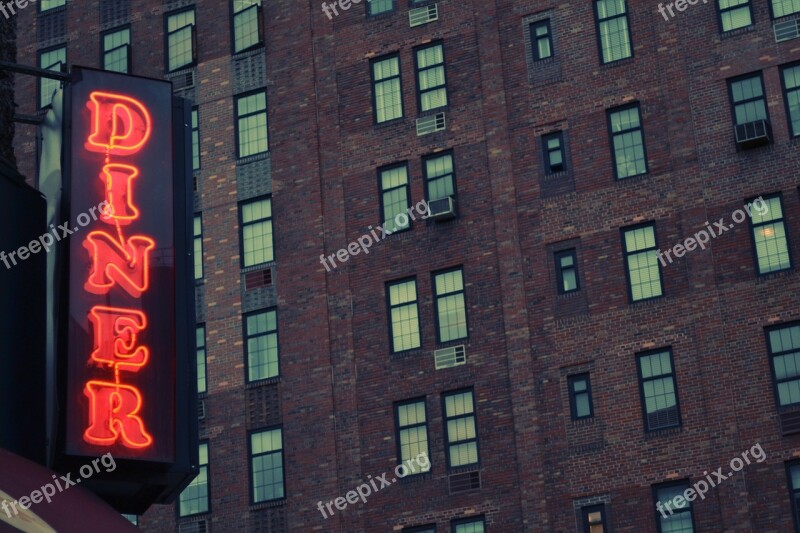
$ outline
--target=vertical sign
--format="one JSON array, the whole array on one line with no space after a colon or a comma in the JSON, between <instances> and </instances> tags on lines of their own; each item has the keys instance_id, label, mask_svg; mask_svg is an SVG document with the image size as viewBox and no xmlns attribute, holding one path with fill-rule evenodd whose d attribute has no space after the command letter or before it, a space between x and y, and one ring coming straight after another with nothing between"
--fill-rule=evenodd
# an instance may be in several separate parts
<instances>
[{"instance_id":1,"label":"vertical sign","mask_svg":"<svg viewBox=\"0 0 800 533\"><path fill-rule=\"evenodd\" d=\"M110 452L114 457L171 463L175 457L176 369L176 278L172 144L172 95L169 83L82 69L75 72L71 90L70 168L68 233L61 237L69 239L69 291L66 362L66 452L71 455L98 455Z\"/></svg>"}]
</instances>

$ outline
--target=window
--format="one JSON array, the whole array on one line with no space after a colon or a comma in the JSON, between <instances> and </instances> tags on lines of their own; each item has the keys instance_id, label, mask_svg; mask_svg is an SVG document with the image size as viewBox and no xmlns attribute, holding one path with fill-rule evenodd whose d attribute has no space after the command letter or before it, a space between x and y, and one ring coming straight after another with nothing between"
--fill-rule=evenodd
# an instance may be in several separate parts
<instances>
[{"instance_id":1,"label":"window","mask_svg":"<svg viewBox=\"0 0 800 533\"><path fill-rule=\"evenodd\" d=\"M404 533L436 533L436 525L427 525L425 526L421 526L409 528L403 528L402 531Z\"/></svg>"},{"instance_id":2,"label":"window","mask_svg":"<svg viewBox=\"0 0 800 533\"><path fill-rule=\"evenodd\" d=\"M391 283L387 285L390 320L390 336L392 343L392 351L396 353L420 347L421 345L418 307L417 298L416 280L412 278Z\"/></svg>"},{"instance_id":3,"label":"window","mask_svg":"<svg viewBox=\"0 0 800 533\"><path fill-rule=\"evenodd\" d=\"M425 398L401 403L395 405L396 422L398 430L398 463L404 463L408 460L416 459L421 453L429 457L427 422ZM417 473L427 472L431 467L428 461L428 469Z\"/></svg>"},{"instance_id":4,"label":"window","mask_svg":"<svg viewBox=\"0 0 800 533\"><path fill-rule=\"evenodd\" d=\"M553 53L553 46L549 19L532 23L530 26L533 60L540 60L552 57Z\"/></svg>"},{"instance_id":5,"label":"window","mask_svg":"<svg viewBox=\"0 0 800 533\"><path fill-rule=\"evenodd\" d=\"M485 533L484 518L482 517L470 519L453 521L452 524L452 533Z\"/></svg>"},{"instance_id":6,"label":"window","mask_svg":"<svg viewBox=\"0 0 800 533\"><path fill-rule=\"evenodd\" d=\"M238 53L263 44L261 20L261 0L233 0L232 4L233 12L233 33L234 37L233 52Z\"/></svg>"},{"instance_id":7,"label":"window","mask_svg":"<svg viewBox=\"0 0 800 533\"><path fill-rule=\"evenodd\" d=\"M248 267L265 264L274 260L273 234L271 198L265 198L244 203L240 206L242 233L242 267Z\"/></svg>"},{"instance_id":8,"label":"window","mask_svg":"<svg viewBox=\"0 0 800 533\"><path fill-rule=\"evenodd\" d=\"M182 517L209 512L209 477L208 467L209 459L207 442L201 442L199 445L199 472L196 478L180 493L178 504L178 515Z\"/></svg>"},{"instance_id":9,"label":"window","mask_svg":"<svg viewBox=\"0 0 800 533\"><path fill-rule=\"evenodd\" d=\"M194 215L193 226L194 254L194 280L200 280L204 277L203 266L203 247L202 224L202 216L199 214Z\"/></svg>"},{"instance_id":10,"label":"window","mask_svg":"<svg viewBox=\"0 0 800 533\"><path fill-rule=\"evenodd\" d=\"M647 166L646 153L641 122L639 104L609 111L609 126L612 138L614 167L616 179L626 178L647 173Z\"/></svg>"},{"instance_id":11,"label":"window","mask_svg":"<svg viewBox=\"0 0 800 533\"><path fill-rule=\"evenodd\" d=\"M556 267L557 282L558 284L557 288L559 294L565 294L579 290L579 283L577 267L577 261L576 248L556 252L554 255Z\"/></svg>"},{"instance_id":12,"label":"window","mask_svg":"<svg viewBox=\"0 0 800 533\"><path fill-rule=\"evenodd\" d=\"M440 343L466 338L468 336L466 316L465 294L463 276L463 270L461 268L434 274L435 301L437 324L437 336Z\"/></svg>"},{"instance_id":13,"label":"window","mask_svg":"<svg viewBox=\"0 0 800 533\"><path fill-rule=\"evenodd\" d=\"M251 434L250 439L251 463L252 497L253 503L281 499L285 497L283 462L282 428L276 428Z\"/></svg>"},{"instance_id":14,"label":"window","mask_svg":"<svg viewBox=\"0 0 800 533\"><path fill-rule=\"evenodd\" d=\"M371 65L373 92L374 115L376 123L382 123L403 117L402 95L399 56L395 55L373 61Z\"/></svg>"},{"instance_id":15,"label":"window","mask_svg":"<svg viewBox=\"0 0 800 533\"><path fill-rule=\"evenodd\" d=\"M176 13L168 14L166 18L167 48L167 55L166 62L168 72L172 72L184 67L190 66L194 64L196 60L196 43L195 20L195 12L193 8Z\"/></svg>"},{"instance_id":16,"label":"window","mask_svg":"<svg viewBox=\"0 0 800 533\"><path fill-rule=\"evenodd\" d=\"M788 239L785 227L782 209L781 197L777 195L770 197L764 198L764 202L768 208L759 210L752 208L750 217L758 274L764 274L791 269Z\"/></svg>"},{"instance_id":17,"label":"window","mask_svg":"<svg viewBox=\"0 0 800 533\"><path fill-rule=\"evenodd\" d=\"M778 18L799 12L800 12L800 0L771 0L771 7L773 18Z\"/></svg>"},{"instance_id":18,"label":"window","mask_svg":"<svg viewBox=\"0 0 800 533\"><path fill-rule=\"evenodd\" d=\"M596 16L598 27L598 34L601 58L601 62L605 64L632 56L630 35L625 0L595 0Z\"/></svg>"},{"instance_id":19,"label":"window","mask_svg":"<svg viewBox=\"0 0 800 533\"><path fill-rule=\"evenodd\" d=\"M659 533L694 533L694 527L691 503L682 496L690 486L687 480L682 482L658 485L654 487L654 497L656 501L656 521ZM679 495L680 499L674 501Z\"/></svg>"},{"instance_id":20,"label":"window","mask_svg":"<svg viewBox=\"0 0 800 533\"><path fill-rule=\"evenodd\" d=\"M104 33L102 36L103 46L103 67L105 70L123 73L129 73L131 64L130 61L130 28L123 28Z\"/></svg>"},{"instance_id":21,"label":"window","mask_svg":"<svg viewBox=\"0 0 800 533\"><path fill-rule=\"evenodd\" d=\"M261 311L245 315L245 345L247 368L247 381L251 382L275 377L279 375L279 357L277 323L277 312L273 310Z\"/></svg>"},{"instance_id":22,"label":"window","mask_svg":"<svg viewBox=\"0 0 800 533\"><path fill-rule=\"evenodd\" d=\"M582 508L583 524L583 533L605 533L608 531L604 504L603 504Z\"/></svg>"},{"instance_id":23,"label":"window","mask_svg":"<svg viewBox=\"0 0 800 533\"><path fill-rule=\"evenodd\" d=\"M366 3L367 10L369 15L375 15L394 11L394 0L368 0Z\"/></svg>"},{"instance_id":24,"label":"window","mask_svg":"<svg viewBox=\"0 0 800 533\"><path fill-rule=\"evenodd\" d=\"M418 93L419 111L423 112L447 106L448 102L446 84L443 45L439 43L416 49L415 53L418 84Z\"/></svg>"},{"instance_id":25,"label":"window","mask_svg":"<svg viewBox=\"0 0 800 533\"><path fill-rule=\"evenodd\" d=\"M663 296L663 288L660 267L657 256L657 247L655 233L655 226L653 223L623 230L624 252L626 267L626 271L630 300L634 302Z\"/></svg>"},{"instance_id":26,"label":"window","mask_svg":"<svg viewBox=\"0 0 800 533\"><path fill-rule=\"evenodd\" d=\"M782 68L782 82L784 93L785 104L787 109L787 115L790 128L790 134L793 136L800 136L800 64L795 65Z\"/></svg>"},{"instance_id":27,"label":"window","mask_svg":"<svg viewBox=\"0 0 800 533\"><path fill-rule=\"evenodd\" d=\"M408 171L406 163L379 170L379 175L382 199L382 218L384 222L384 228L392 233L411 228L411 221L406 216L406 224L403 226L398 225L395 217L401 213L407 213L409 206L409 197L410 193L408 179Z\"/></svg>"},{"instance_id":28,"label":"window","mask_svg":"<svg viewBox=\"0 0 800 533\"><path fill-rule=\"evenodd\" d=\"M568 377L568 385L570 404L571 416L573 420L588 418L593 417L593 407L591 395L590 379L588 373L585 373Z\"/></svg>"},{"instance_id":29,"label":"window","mask_svg":"<svg viewBox=\"0 0 800 533\"><path fill-rule=\"evenodd\" d=\"M467 465L477 464L479 460L476 422L474 404L474 394L471 389L451 393L444 395L445 429L447 448L446 448L449 468L454 468Z\"/></svg>"},{"instance_id":30,"label":"window","mask_svg":"<svg viewBox=\"0 0 800 533\"><path fill-rule=\"evenodd\" d=\"M542 148L544 156L545 173L549 175L561 172L566 170L565 161L564 144L563 135L560 131L542 136Z\"/></svg>"},{"instance_id":31,"label":"window","mask_svg":"<svg viewBox=\"0 0 800 533\"><path fill-rule=\"evenodd\" d=\"M677 394L672 361L672 352L668 349L638 355L638 364L640 388L644 412L646 431L652 431L681 425Z\"/></svg>"},{"instance_id":32,"label":"window","mask_svg":"<svg viewBox=\"0 0 800 533\"><path fill-rule=\"evenodd\" d=\"M134 526L138 526L138 515L132 514L124 514L123 512L122 516L127 520Z\"/></svg>"},{"instance_id":33,"label":"window","mask_svg":"<svg viewBox=\"0 0 800 533\"><path fill-rule=\"evenodd\" d=\"M776 395L779 408L800 404L800 323L768 329L766 333Z\"/></svg>"},{"instance_id":34,"label":"window","mask_svg":"<svg viewBox=\"0 0 800 533\"><path fill-rule=\"evenodd\" d=\"M268 125L266 91L262 90L252 94L236 97L237 143L237 156L241 158L267 152L269 148L268 141Z\"/></svg>"},{"instance_id":35,"label":"window","mask_svg":"<svg viewBox=\"0 0 800 533\"><path fill-rule=\"evenodd\" d=\"M749 26L753 24L750 2L750 0L718 0L718 10L722 32L726 32Z\"/></svg>"},{"instance_id":36,"label":"window","mask_svg":"<svg viewBox=\"0 0 800 533\"><path fill-rule=\"evenodd\" d=\"M790 495L792 510L796 532L800 532L800 463L793 462L787 464L787 473L789 484Z\"/></svg>"},{"instance_id":37,"label":"window","mask_svg":"<svg viewBox=\"0 0 800 533\"><path fill-rule=\"evenodd\" d=\"M197 373L197 392L200 394L207 392L206 350L206 329L204 324L196 326L196 351Z\"/></svg>"},{"instance_id":38,"label":"window","mask_svg":"<svg viewBox=\"0 0 800 533\"><path fill-rule=\"evenodd\" d=\"M765 94L764 92L761 74L758 74L730 81L729 86L730 94L733 107L734 120L736 125L743 124L763 119L768 119Z\"/></svg>"},{"instance_id":39,"label":"window","mask_svg":"<svg viewBox=\"0 0 800 533\"><path fill-rule=\"evenodd\" d=\"M200 148L199 125L199 111L197 107L192 108L192 127L191 131L192 139L192 166L194 171L200 170Z\"/></svg>"},{"instance_id":40,"label":"window","mask_svg":"<svg viewBox=\"0 0 800 533\"><path fill-rule=\"evenodd\" d=\"M59 7L66 6L66 0L40 0L40 11L44 12L45 11Z\"/></svg>"},{"instance_id":41,"label":"window","mask_svg":"<svg viewBox=\"0 0 800 533\"><path fill-rule=\"evenodd\" d=\"M444 154L433 156L429 156L423 159L423 169L425 178L427 198L429 202L451 196L455 196L455 172L454 167L453 154L449 152Z\"/></svg>"},{"instance_id":42,"label":"window","mask_svg":"<svg viewBox=\"0 0 800 533\"><path fill-rule=\"evenodd\" d=\"M49 50L39 52L39 67L44 69L61 72L62 66L66 64L66 47L63 46ZM46 78L39 78L39 89L40 93L39 106L44 107L50 104L52 100L53 93L61 87L61 82L57 80Z\"/></svg>"}]
</instances>

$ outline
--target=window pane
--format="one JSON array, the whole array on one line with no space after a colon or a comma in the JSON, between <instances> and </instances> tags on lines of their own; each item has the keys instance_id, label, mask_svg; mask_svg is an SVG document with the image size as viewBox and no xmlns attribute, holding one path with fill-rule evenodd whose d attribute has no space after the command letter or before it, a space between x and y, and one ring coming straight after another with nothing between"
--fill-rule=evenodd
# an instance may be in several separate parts
<instances>
[{"instance_id":1,"label":"window pane","mask_svg":"<svg viewBox=\"0 0 800 533\"><path fill-rule=\"evenodd\" d=\"M39 64L40 68L56 71L61 71L62 65L66 64L66 48L60 48L46 52L43 52L40 56ZM45 78L40 78L40 107L43 107L51 103L54 92L61 87L61 81Z\"/></svg>"},{"instance_id":2,"label":"window pane","mask_svg":"<svg viewBox=\"0 0 800 533\"><path fill-rule=\"evenodd\" d=\"M383 122L402 117L403 113L402 106L402 97L400 83L399 57L393 57L384 60L373 62L374 92L377 122Z\"/></svg>"},{"instance_id":3,"label":"window pane","mask_svg":"<svg viewBox=\"0 0 800 533\"><path fill-rule=\"evenodd\" d=\"M368 7L370 15L374 15L386 12L392 11L394 7L393 6L393 0L368 0Z\"/></svg>"},{"instance_id":4,"label":"window pane","mask_svg":"<svg viewBox=\"0 0 800 533\"><path fill-rule=\"evenodd\" d=\"M276 429L256 433L251 435L251 468L253 488L253 502L258 502L283 498L285 496L283 478L282 429Z\"/></svg>"},{"instance_id":5,"label":"window pane","mask_svg":"<svg viewBox=\"0 0 800 533\"><path fill-rule=\"evenodd\" d=\"M195 14L194 10L184 11L184 12L167 16L168 66L169 71L173 71L179 68L194 63L193 37L195 20Z\"/></svg>"},{"instance_id":6,"label":"window pane","mask_svg":"<svg viewBox=\"0 0 800 533\"><path fill-rule=\"evenodd\" d=\"M785 95L788 109L792 135L795 136L800 136L800 65L792 67L783 70L783 77L786 93Z\"/></svg>"},{"instance_id":7,"label":"window pane","mask_svg":"<svg viewBox=\"0 0 800 533\"><path fill-rule=\"evenodd\" d=\"M234 0L234 48L236 52L248 49L260 43L259 24L259 7L261 4L261 0Z\"/></svg>"},{"instance_id":8,"label":"window pane","mask_svg":"<svg viewBox=\"0 0 800 533\"><path fill-rule=\"evenodd\" d=\"M773 16L776 18L781 17L795 13L800 12L800 0L772 0Z\"/></svg>"}]
</instances>

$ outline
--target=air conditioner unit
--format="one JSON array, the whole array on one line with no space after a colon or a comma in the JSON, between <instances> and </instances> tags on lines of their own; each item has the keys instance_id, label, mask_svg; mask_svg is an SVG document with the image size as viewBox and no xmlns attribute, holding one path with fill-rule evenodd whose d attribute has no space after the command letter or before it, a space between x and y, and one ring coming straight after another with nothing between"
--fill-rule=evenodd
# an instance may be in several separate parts
<instances>
[{"instance_id":1,"label":"air conditioner unit","mask_svg":"<svg viewBox=\"0 0 800 533\"><path fill-rule=\"evenodd\" d=\"M800 19L790 19L792 20L775 21L773 26L776 43L782 42L800 37Z\"/></svg>"},{"instance_id":2,"label":"air conditioner unit","mask_svg":"<svg viewBox=\"0 0 800 533\"><path fill-rule=\"evenodd\" d=\"M173 92L177 92L193 88L195 85L195 73L193 69L188 70L167 76L172 82L173 88Z\"/></svg>"},{"instance_id":3,"label":"air conditioner unit","mask_svg":"<svg viewBox=\"0 0 800 533\"><path fill-rule=\"evenodd\" d=\"M425 24L438 20L439 16L438 9L438 3L426 6L409 10L409 23L410 27L413 27Z\"/></svg>"},{"instance_id":4,"label":"air conditioner unit","mask_svg":"<svg viewBox=\"0 0 800 533\"><path fill-rule=\"evenodd\" d=\"M428 209L429 213L426 218L437 220L446 220L454 218L457 216L455 205L455 200L451 195L440 199L434 200L428 202Z\"/></svg>"},{"instance_id":5,"label":"air conditioner unit","mask_svg":"<svg viewBox=\"0 0 800 533\"><path fill-rule=\"evenodd\" d=\"M435 369L437 370L466 364L465 345L460 345L441 349L434 351Z\"/></svg>"},{"instance_id":6,"label":"air conditioner unit","mask_svg":"<svg viewBox=\"0 0 800 533\"><path fill-rule=\"evenodd\" d=\"M754 121L735 125L735 136L737 145L741 148L751 148L764 145L771 142L771 135L769 123L764 119Z\"/></svg>"},{"instance_id":7,"label":"air conditioner unit","mask_svg":"<svg viewBox=\"0 0 800 533\"><path fill-rule=\"evenodd\" d=\"M444 130L446 126L445 115L444 111L433 115L419 118L416 122L417 135L420 136L443 130Z\"/></svg>"}]
</instances>

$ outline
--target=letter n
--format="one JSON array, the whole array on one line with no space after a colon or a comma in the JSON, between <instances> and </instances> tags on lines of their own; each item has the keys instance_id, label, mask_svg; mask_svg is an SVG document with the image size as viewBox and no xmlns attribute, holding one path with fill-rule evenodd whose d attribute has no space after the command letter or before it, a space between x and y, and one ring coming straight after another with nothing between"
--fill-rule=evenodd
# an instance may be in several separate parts
<instances>
[{"instance_id":1,"label":"letter n","mask_svg":"<svg viewBox=\"0 0 800 533\"><path fill-rule=\"evenodd\" d=\"M92 231L83 242L83 247L89 251L92 261L92 271L84 286L87 292L100 295L107 294L112 287L117 284L134 298L138 298L149 288L149 254L155 247L155 243L152 239L142 236L133 236L126 242L117 242L108 233L101 231Z\"/></svg>"},{"instance_id":2,"label":"letter n","mask_svg":"<svg viewBox=\"0 0 800 533\"><path fill-rule=\"evenodd\" d=\"M125 446L131 448L142 448L152 444L152 438L145 430L143 421L138 415L142 405L142 396L135 387L108 382L96 381L86 382L84 393L89 399L89 426L84 433L84 440L92 444L103 446L111 445L119 441Z\"/></svg>"}]
</instances>

